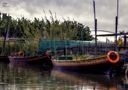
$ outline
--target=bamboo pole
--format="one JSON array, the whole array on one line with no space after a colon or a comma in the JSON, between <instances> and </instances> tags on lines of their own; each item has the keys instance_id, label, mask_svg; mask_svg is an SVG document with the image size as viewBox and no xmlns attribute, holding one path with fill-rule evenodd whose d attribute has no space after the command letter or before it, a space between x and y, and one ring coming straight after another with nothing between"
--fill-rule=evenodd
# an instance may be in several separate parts
<instances>
[{"instance_id":1,"label":"bamboo pole","mask_svg":"<svg viewBox=\"0 0 128 90\"><path fill-rule=\"evenodd\" d=\"M117 0L117 16L115 18L115 46L116 48L115 49L117 50L117 39L118 27L118 21L119 9L119 0Z\"/></svg>"},{"instance_id":2,"label":"bamboo pole","mask_svg":"<svg viewBox=\"0 0 128 90\"><path fill-rule=\"evenodd\" d=\"M95 56L97 56L97 20L96 15L95 4L95 0L93 0L93 6L94 18L94 24L95 36Z\"/></svg>"}]
</instances>

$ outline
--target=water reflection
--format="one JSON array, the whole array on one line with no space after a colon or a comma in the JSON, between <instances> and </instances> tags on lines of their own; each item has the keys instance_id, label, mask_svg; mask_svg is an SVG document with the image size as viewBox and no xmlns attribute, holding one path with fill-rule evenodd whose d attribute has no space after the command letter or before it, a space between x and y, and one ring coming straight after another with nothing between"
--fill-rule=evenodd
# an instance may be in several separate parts
<instances>
[{"instance_id":1,"label":"water reflection","mask_svg":"<svg viewBox=\"0 0 128 90\"><path fill-rule=\"evenodd\" d=\"M0 63L0 90L128 90L128 80L127 76L117 77L109 78L111 77L99 75L89 75L83 74L69 73L57 71L56 70L50 71L43 71L41 68L29 66L23 67L10 67L10 65L6 64Z\"/></svg>"}]
</instances>

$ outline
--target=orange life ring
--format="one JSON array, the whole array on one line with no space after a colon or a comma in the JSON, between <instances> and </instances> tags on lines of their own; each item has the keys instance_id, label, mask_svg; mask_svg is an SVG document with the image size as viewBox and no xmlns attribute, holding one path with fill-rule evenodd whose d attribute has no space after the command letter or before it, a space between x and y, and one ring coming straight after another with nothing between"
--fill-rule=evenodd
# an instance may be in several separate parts
<instances>
[{"instance_id":1,"label":"orange life ring","mask_svg":"<svg viewBox=\"0 0 128 90\"><path fill-rule=\"evenodd\" d=\"M118 53L114 51L109 51L107 54L107 60L112 63L114 64L118 62L120 59L120 57Z\"/></svg>"}]
</instances>

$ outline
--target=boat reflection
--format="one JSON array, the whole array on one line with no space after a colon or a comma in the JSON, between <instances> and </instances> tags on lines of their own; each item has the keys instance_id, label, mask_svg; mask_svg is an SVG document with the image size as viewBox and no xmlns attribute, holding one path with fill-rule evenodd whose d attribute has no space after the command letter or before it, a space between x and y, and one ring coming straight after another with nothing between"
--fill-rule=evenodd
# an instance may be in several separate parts
<instances>
[{"instance_id":1,"label":"boat reflection","mask_svg":"<svg viewBox=\"0 0 128 90\"><path fill-rule=\"evenodd\" d=\"M42 69L35 67L28 67L30 66L22 67L10 67L10 65L6 64L5 64L0 63L0 90L127 90L128 88L128 80L126 76L118 77L113 77L111 78L107 76L97 75L93 75L81 74L71 73L56 71L57 70L49 71L43 71Z\"/></svg>"},{"instance_id":2,"label":"boat reflection","mask_svg":"<svg viewBox=\"0 0 128 90\"><path fill-rule=\"evenodd\" d=\"M124 78L124 76L114 77L110 77L106 75L92 75L92 74L90 75L84 74L70 73L57 71L53 71L55 76L53 77L56 77L57 81L59 80L63 80L61 81L65 82L65 86L69 86L70 84L71 88L73 85L73 90L128 90L128 86L127 88L128 83L127 84L125 82L127 81L128 82L128 80L128 79ZM126 75L125 77L127 77Z\"/></svg>"}]
</instances>

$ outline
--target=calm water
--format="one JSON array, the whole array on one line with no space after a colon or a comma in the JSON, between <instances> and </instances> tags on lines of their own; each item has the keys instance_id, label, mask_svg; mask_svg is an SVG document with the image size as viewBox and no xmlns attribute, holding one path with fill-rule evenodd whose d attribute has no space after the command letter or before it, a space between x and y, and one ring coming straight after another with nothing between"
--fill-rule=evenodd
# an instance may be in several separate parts
<instances>
[{"instance_id":1,"label":"calm water","mask_svg":"<svg viewBox=\"0 0 128 90\"><path fill-rule=\"evenodd\" d=\"M35 67L36 68L28 67L30 66L24 67L13 67L13 66L1 63L0 64L0 90L128 90L128 81L127 76L125 76L115 77L111 78L107 76L97 75L76 74L71 73L67 73L54 70L50 71L44 71L40 69Z\"/></svg>"}]
</instances>

